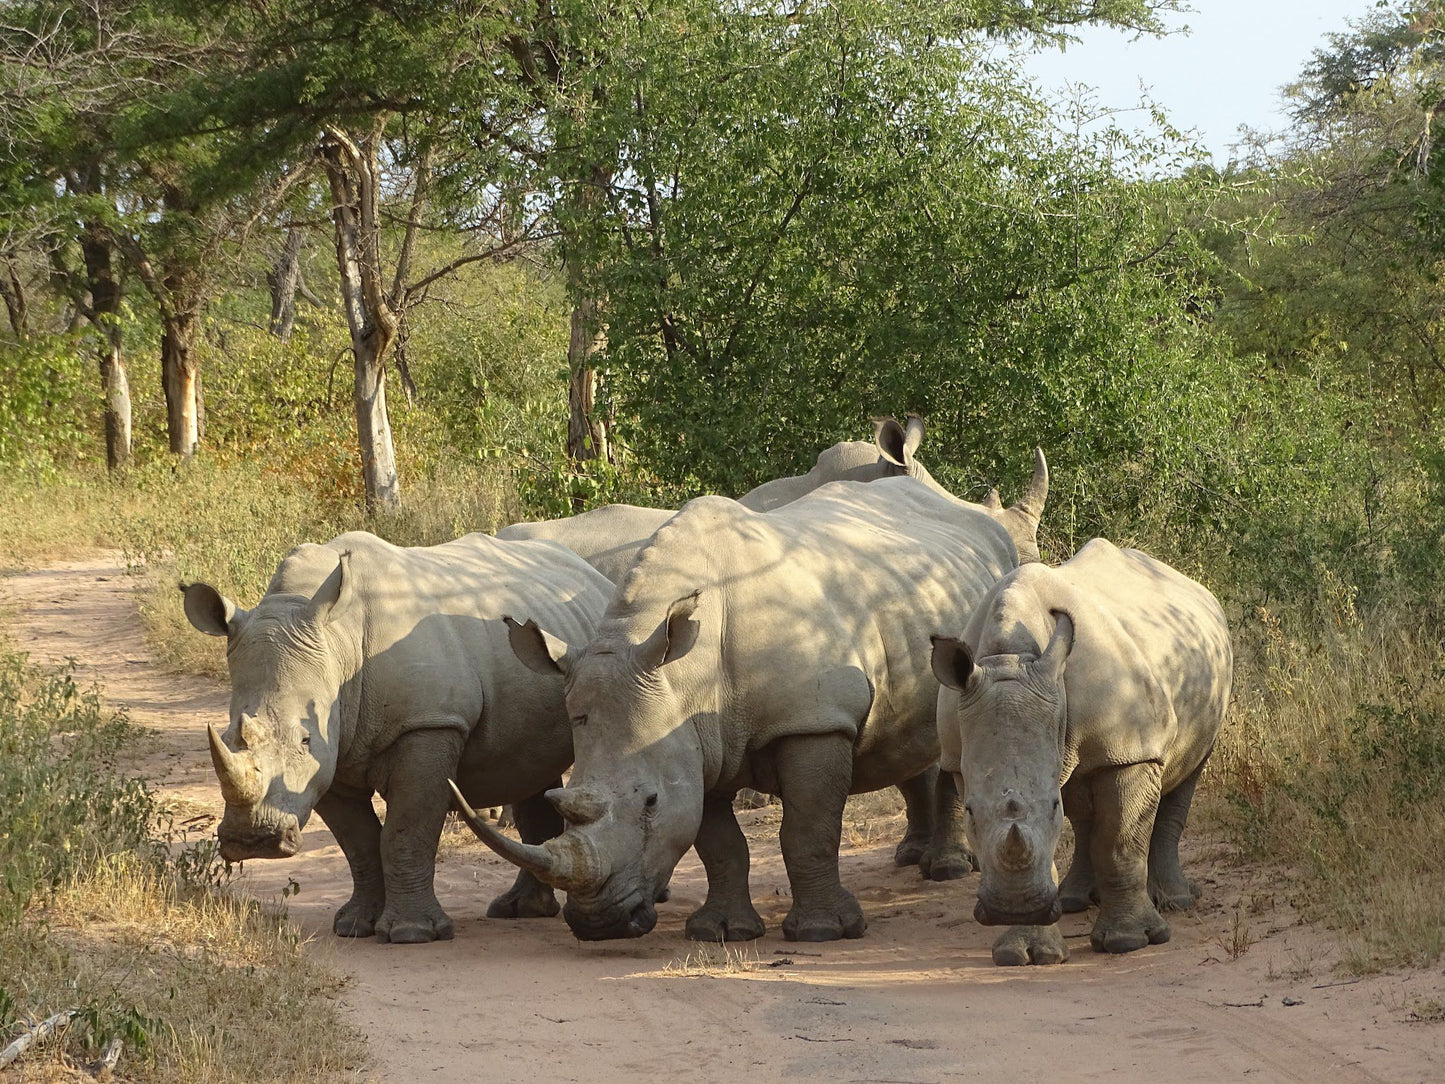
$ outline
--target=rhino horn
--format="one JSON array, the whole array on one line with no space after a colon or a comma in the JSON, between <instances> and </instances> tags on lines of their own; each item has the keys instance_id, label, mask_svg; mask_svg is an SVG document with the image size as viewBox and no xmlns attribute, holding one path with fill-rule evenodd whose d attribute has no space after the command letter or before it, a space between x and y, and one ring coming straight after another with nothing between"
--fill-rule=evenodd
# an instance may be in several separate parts
<instances>
[{"instance_id":1,"label":"rhino horn","mask_svg":"<svg viewBox=\"0 0 1445 1084\"><path fill-rule=\"evenodd\" d=\"M225 745L218 728L209 725L207 729L212 761L219 781L223 797L227 804L241 806L253 806L262 799L262 788L254 770L254 759L247 754L233 752Z\"/></svg>"},{"instance_id":2,"label":"rhino horn","mask_svg":"<svg viewBox=\"0 0 1445 1084\"><path fill-rule=\"evenodd\" d=\"M600 881L600 864L588 841L573 839L565 843L560 839L552 839L541 845L528 844L514 840L498 831L480 814L469 805L454 781L448 780L456 804L463 818L479 839L497 854L518 867L531 873L539 880L555 888L572 891Z\"/></svg>"},{"instance_id":3,"label":"rhino horn","mask_svg":"<svg viewBox=\"0 0 1445 1084\"><path fill-rule=\"evenodd\" d=\"M603 817L607 811L607 803L604 799L588 788L579 786L552 789L545 794L568 824L581 825L595 822Z\"/></svg>"},{"instance_id":4,"label":"rhino horn","mask_svg":"<svg viewBox=\"0 0 1445 1084\"><path fill-rule=\"evenodd\" d=\"M1032 861L1032 850L1019 824L1014 822L1010 827L999 850L999 863L1006 869L1022 871L1028 868Z\"/></svg>"},{"instance_id":5,"label":"rhino horn","mask_svg":"<svg viewBox=\"0 0 1445 1084\"><path fill-rule=\"evenodd\" d=\"M1033 475L1022 496L1009 510L1019 512L1028 518L1035 528L1042 516L1049 489L1049 474L1045 457L1041 448L1036 448Z\"/></svg>"},{"instance_id":6,"label":"rhino horn","mask_svg":"<svg viewBox=\"0 0 1445 1084\"><path fill-rule=\"evenodd\" d=\"M997 488L990 488L983 498L981 502L984 508L994 512L1003 511L1003 506Z\"/></svg>"}]
</instances>

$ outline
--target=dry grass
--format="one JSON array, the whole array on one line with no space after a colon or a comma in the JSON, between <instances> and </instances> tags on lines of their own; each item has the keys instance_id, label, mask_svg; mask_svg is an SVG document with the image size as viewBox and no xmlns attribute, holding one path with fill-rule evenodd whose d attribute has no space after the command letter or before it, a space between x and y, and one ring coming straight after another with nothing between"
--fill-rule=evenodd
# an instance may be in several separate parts
<instances>
[{"instance_id":1,"label":"dry grass","mask_svg":"<svg viewBox=\"0 0 1445 1084\"><path fill-rule=\"evenodd\" d=\"M725 943L701 943L683 956L675 958L662 968L660 974L665 977L714 977L752 972L763 966L755 943L734 944Z\"/></svg>"},{"instance_id":2,"label":"dry grass","mask_svg":"<svg viewBox=\"0 0 1445 1084\"><path fill-rule=\"evenodd\" d=\"M65 1079L113 1037L125 1041L121 1078L145 1082L353 1080L364 1070L366 1051L359 1034L343 1022L335 999L340 983L329 967L303 948L299 934L282 914L228 892L212 845L158 840L159 806L143 782L117 774L116 759L137 734L122 715L105 710L96 691L78 689L69 673L31 667L10 651L0 651L0 1004L0 1037L7 1041L33 1021L70 1009L78 1013L62 1034L31 1052L8 1075L17 1079Z\"/></svg>"},{"instance_id":3,"label":"dry grass","mask_svg":"<svg viewBox=\"0 0 1445 1084\"><path fill-rule=\"evenodd\" d=\"M870 847L882 842L901 840L905 829L904 811L905 807L901 794L893 787L882 790L850 796L845 807L842 829L842 838L845 845L857 848Z\"/></svg>"},{"instance_id":4,"label":"dry grass","mask_svg":"<svg viewBox=\"0 0 1445 1084\"><path fill-rule=\"evenodd\" d=\"M1202 821L1221 827L1240 843L1246 856L1300 872L1293 897L1309 919L1323 921L1338 933L1343 968L1361 973L1399 965L1425 965L1445 951L1445 897L1439 890L1439 869L1445 853L1445 691L1442 646L1422 628L1419 615L1389 604L1358 613L1352 593L1329 581L1309 616L1289 621L1260 608L1237 626L1236 697L1197 804Z\"/></svg>"}]
</instances>

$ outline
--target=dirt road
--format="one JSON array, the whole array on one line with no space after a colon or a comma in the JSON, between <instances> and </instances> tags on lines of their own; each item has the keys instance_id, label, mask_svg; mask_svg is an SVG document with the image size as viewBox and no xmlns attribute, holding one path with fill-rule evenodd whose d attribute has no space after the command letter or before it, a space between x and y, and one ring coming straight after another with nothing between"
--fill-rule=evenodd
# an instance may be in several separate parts
<instances>
[{"instance_id":1,"label":"dirt road","mask_svg":"<svg viewBox=\"0 0 1445 1084\"><path fill-rule=\"evenodd\" d=\"M1328 936L1298 922L1283 899L1285 885L1233 865L1222 846L1197 839L1187 848L1186 865L1207 891L1197 912L1174 918L1172 943L1122 957L1095 956L1087 947L1088 916L1064 916L1073 960L1058 968L998 969L989 960L991 933L971 920L975 878L938 886L890 862L901 822L881 817L856 823L843 857L844 881L860 895L870 926L863 940L820 946L786 944L778 931L788 903L773 809L743 815L752 846L754 899L770 930L762 940L720 953L685 941L682 922L706 894L701 868L692 854L681 863L655 933L637 941L591 944L575 942L562 920L486 921L485 902L511 882L511 870L479 846L448 834L438 877L438 895L458 923L455 941L420 947L339 941L330 934L330 913L350 895L345 863L328 832L313 818L300 856L286 862L248 864L241 889L274 900L292 878L302 887L286 904L325 959L352 977L346 993L355 1020L370 1038L378 1079L409 1084L521 1079L601 1082L675 1075L700 1080L908 1081L1056 1079L1354 1081L1445 1080L1445 1024L1412 1022L1411 1011L1445 999L1442 969L1346 981L1333 974ZM227 691L215 682L163 672L150 661L125 572L114 555L100 555L0 581L11 637L37 661L78 660L82 679L100 681L109 699L157 733L141 767L184 812L219 814L221 805L206 751L204 724L226 718Z\"/></svg>"}]
</instances>

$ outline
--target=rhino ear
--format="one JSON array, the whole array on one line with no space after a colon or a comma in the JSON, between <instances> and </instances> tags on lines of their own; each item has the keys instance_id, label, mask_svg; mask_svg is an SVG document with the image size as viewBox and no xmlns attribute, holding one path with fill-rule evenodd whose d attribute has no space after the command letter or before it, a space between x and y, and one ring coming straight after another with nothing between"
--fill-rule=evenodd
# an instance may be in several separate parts
<instances>
[{"instance_id":1,"label":"rhino ear","mask_svg":"<svg viewBox=\"0 0 1445 1084\"><path fill-rule=\"evenodd\" d=\"M933 636L931 640L933 648L931 658L932 671L940 684L958 691L963 691L974 674L975 668L972 653L966 644L954 638Z\"/></svg>"},{"instance_id":2,"label":"rhino ear","mask_svg":"<svg viewBox=\"0 0 1445 1084\"><path fill-rule=\"evenodd\" d=\"M875 419L875 442L882 457L891 464L911 471L913 464L913 457L924 435L924 423L918 415L909 414L906 427L891 417Z\"/></svg>"},{"instance_id":3,"label":"rhino ear","mask_svg":"<svg viewBox=\"0 0 1445 1084\"><path fill-rule=\"evenodd\" d=\"M1048 644L1040 655L1037 664L1041 673L1051 680L1057 682L1062 676L1065 664L1073 646L1074 640L1074 625L1070 616L1062 611L1052 609L1051 614L1055 619L1055 627Z\"/></svg>"},{"instance_id":4,"label":"rhino ear","mask_svg":"<svg viewBox=\"0 0 1445 1084\"><path fill-rule=\"evenodd\" d=\"M354 597L354 576L350 568L352 553L348 550L342 553L334 570L322 583L309 603L308 617L316 626L322 626L337 618L346 611Z\"/></svg>"},{"instance_id":5,"label":"rhino ear","mask_svg":"<svg viewBox=\"0 0 1445 1084\"><path fill-rule=\"evenodd\" d=\"M239 608L208 584L198 582L189 584L181 583L179 587L183 594L183 609L190 623L198 630L209 635L231 637L236 633L247 612Z\"/></svg>"},{"instance_id":6,"label":"rhino ear","mask_svg":"<svg viewBox=\"0 0 1445 1084\"><path fill-rule=\"evenodd\" d=\"M508 629L509 643L514 653L530 670L545 675L567 674L572 661L572 650L566 642L544 631L531 618L521 624L508 615L502 618Z\"/></svg>"},{"instance_id":7,"label":"rhino ear","mask_svg":"<svg viewBox=\"0 0 1445 1084\"><path fill-rule=\"evenodd\" d=\"M651 670L683 656L693 647L700 631L700 623L691 620L700 600L700 590L672 602L665 618L651 636L634 649L637 661L643 668Z\"/></svg>"},{"instance_id":8,"label":"rhino ear","mask_svg":"<svg viewBox=\"0 0 1445 1084\"><path fill-rule=\"evenodd\" d=\"M874 418L875 432L875 443L881 457L887 462L899 467L906 468L908 455L907 446L907 434L903 427L894 417Z\"/></svg>"},{"instance_id":9,"label":"rhino ear","mask_svg":"<svg viewBox=\"0 0 1445 1084\"><path fill-rule=\"evenodd\" d=\"M904 448L906 462L911 466L913 458L923 438L925 431L923 419L918 414L908 414L906 422Z\"/></svg>"}]
</instances>

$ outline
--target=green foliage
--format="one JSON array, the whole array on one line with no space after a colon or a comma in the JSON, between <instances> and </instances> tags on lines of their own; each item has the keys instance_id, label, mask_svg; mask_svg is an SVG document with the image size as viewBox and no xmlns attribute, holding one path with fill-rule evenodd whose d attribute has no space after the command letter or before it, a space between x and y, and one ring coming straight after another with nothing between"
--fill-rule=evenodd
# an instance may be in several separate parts
<instances>
[{"instance_id":1,"label":"green foliage","mask_svg":"<svg viewBox=\"0 0 1445 1084\"><path fill-rule=\"evenodd\" d=\"M98 690L78 688L71 669L51 673L29 666L23 656L8 652L0 654L0 924L18 923L32 904L113 854L146 849L155 810L150 793L140 780L117 776L114 757L135 735L124 715L103 711Z\"/></svg>"},{"instance_id":2,"label":"green foliage","mask_svg":"<svg viewBox=\"0 0 1445 1084\"><path fill-rule=\"evenodd\" d=\"M93 375L94 363L81 336L38 336L22 342L0 344L0 467L53 477L58 470L84 463L102 449L95 436L98 420L98 382Z\"/></svg>"}]
</instances>

